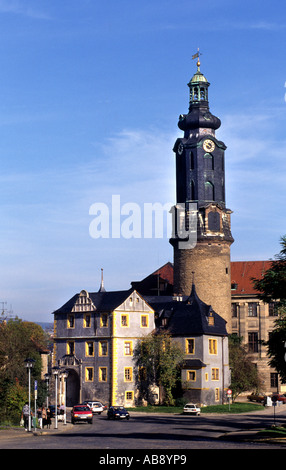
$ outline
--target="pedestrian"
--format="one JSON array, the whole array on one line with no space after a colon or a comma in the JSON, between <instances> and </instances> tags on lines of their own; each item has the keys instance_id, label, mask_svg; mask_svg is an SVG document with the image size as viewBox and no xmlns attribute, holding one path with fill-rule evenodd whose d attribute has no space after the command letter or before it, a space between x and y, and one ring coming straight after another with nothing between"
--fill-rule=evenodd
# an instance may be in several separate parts
<instances>
[{"instance_id":1,"label":"pedestrian","mask_svg":"<svg viewBox=\"0 0 286 470\"><path fill-rule=\"evenodd\" d=\"M42 426L44 429L45 425L47 425L47 413L45 408L43 405L42 410L42 414L41 412L42 418Z\"/></svg>"},{"instance_id":2,"label":"pedestrian","mask_svg":"<svg viewBox=\"0 0 286 470\"><path fill-rule=\"evenodd\" d=\"M48 429L50 429L51 421L51 412L49 407L47 407L46 414L46 424Z\"/></svg>"},{"instance_id":3,"label":"pedestrian","mask_svg":"<svg viewBox=\"0 0 286 470\"><path fill-rule=\"evenodd\" d=\"M24 422L25 431L28 431L29 415L29 407L28 403L24 403L26 404L23 406L21 418L25 421Z\"/></svg>"}]
</instances>

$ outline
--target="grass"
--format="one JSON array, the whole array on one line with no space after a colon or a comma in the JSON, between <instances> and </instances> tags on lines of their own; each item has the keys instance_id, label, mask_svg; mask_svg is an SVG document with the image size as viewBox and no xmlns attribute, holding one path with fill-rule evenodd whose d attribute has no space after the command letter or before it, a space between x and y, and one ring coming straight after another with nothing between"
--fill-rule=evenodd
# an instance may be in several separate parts
<instances>
[{"instance_id":1,"label":"grass","mask_svg":"<svg viewBox=\"0 0 286 470\"><path fill-rule=\"evenodd\" d=\"M259 432L259 436L263 436L273 438L286 438L286 428L282 426L273 426L272 428L266 429L263 430Z\"/></svg>"},{"instance_id":2,"label":"grass","mask_svg":"<svg viewBox=\"0 0 286 470\"><path fill-rule=\"evenodd\" d=\"M262 406L257 404L249 403L235 403L228 405L229 404L223 405L214 405L203 407L201 409L201 413L218 413L222 414L233 413L242 413L256 411L261 410ZM177 414L183 413L183 406L175 406L171 407L159 405L153 406L149 405L145 407L128 408L129 411L139 412L154 413L168 413Z\"/></svg>"}]
</instances>

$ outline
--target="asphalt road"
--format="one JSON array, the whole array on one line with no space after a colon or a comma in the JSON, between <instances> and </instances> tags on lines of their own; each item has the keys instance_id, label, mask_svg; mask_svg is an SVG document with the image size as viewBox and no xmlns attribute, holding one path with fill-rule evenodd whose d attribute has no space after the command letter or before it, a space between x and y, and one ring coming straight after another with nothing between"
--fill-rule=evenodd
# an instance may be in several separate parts
<instances>
[{"instance_id":1,"label":"asphalt road","mask_svg":"<svg viewBox=\"0 0 286 470\"><path fill-rule=\"evenodd\" d=\"M262 408L260 412L246 414L220 415L203 414L199 417L182 415L131 413L131 420L111 421L107 420L106 413L94 417L92 425L80 423L73 426L69 423L65 428L61 423L57 431L52 429L47 433L36 436L21 429L11 432L0 431L0 449L90 449L97 450L96 455L98 459L107 455L114 455L113 450L120 450L120 455L131 455L136 449L144 457L144 452L152 452L155 456L168 451L173 456L172 451L177 451L177 455L185 455L187 451L197 449L274 449L286 449L286 443L272 444L266 441L258 442L244 442L237 440L236 436L244 432L254 431L272 425L274 421L273 409L266 409ZM286 423L286 405L282 405L276 412L276 424ZM183 465L183 461L176 463ZM224 439L228 435L228 440Z\"/></svg>"}]
</instances>

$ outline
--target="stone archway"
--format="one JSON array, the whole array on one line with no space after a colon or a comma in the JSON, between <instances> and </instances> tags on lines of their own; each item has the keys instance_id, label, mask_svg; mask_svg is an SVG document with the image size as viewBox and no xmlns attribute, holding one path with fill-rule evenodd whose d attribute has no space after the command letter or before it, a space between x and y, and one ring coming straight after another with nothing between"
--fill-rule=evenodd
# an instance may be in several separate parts
<instances>
[{"instance_id":1,"label":"stone archway","mask_svg":"<svg viewBox=\"0 0 286 470\"><path fill-rule=\"evenodd\" d=\"M71 369L67 369L68 373L67 381L66 386L66 406L70 407L75 405L79 403L80 397L80 382L78 373L75 370Z\"/></svg>"}]
</instances>

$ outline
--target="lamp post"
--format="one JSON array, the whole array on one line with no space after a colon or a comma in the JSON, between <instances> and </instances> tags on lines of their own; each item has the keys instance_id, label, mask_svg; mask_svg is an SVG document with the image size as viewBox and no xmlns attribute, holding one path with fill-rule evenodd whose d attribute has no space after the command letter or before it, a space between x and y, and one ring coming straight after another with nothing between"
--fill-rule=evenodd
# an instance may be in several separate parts
<instances>
[{"instance_id":1,"label":"lamp post","mask_svg":"<svg viewBox=\"0 0 286 470\"><path fill-rule=\"evenodd\" d=\"M47 392L46 405L48 409L49 403L49 385L50 375L51 374L47 373L43 376L45 376L45 380L47 389Z\"/></svg>"},{"instance_id":2,"label":"lamp post","mask_svg":"<svg viewBox=\"0 0 286 470\"><path fill-rule=\"evenodd\" d=\"M52 368L53 372L53 374L55 377L55 429L59 428L58 427L58 423L57 408L57 380L59 371L59 367L56 366Z\"/></svg>"},{"instance_id":3,"label":"lamp post","mask_svg":"<svg viewBox=\"0 0 286 470\"><path fill-rule=\"evenodd\" d=\"M64 380L64 425L66 425L66 386L68 374L68 372L69 371L65 370L62 372L62 376Z\"/></svg>"},{"instance_id":4,"label":"lamp post","mask_svg":"<svg viewBox=\"0 0 286 470\"><path fill-rule=\"evenodd\" d=\"M24 362L26 363L26 367L28 371L28 388L29 386L28 393L28 398L29 410L28 427L28 431L31 432L31 370L34 364L35 360L30 358L26 358Z\"/></svg>"}]
</instances>

